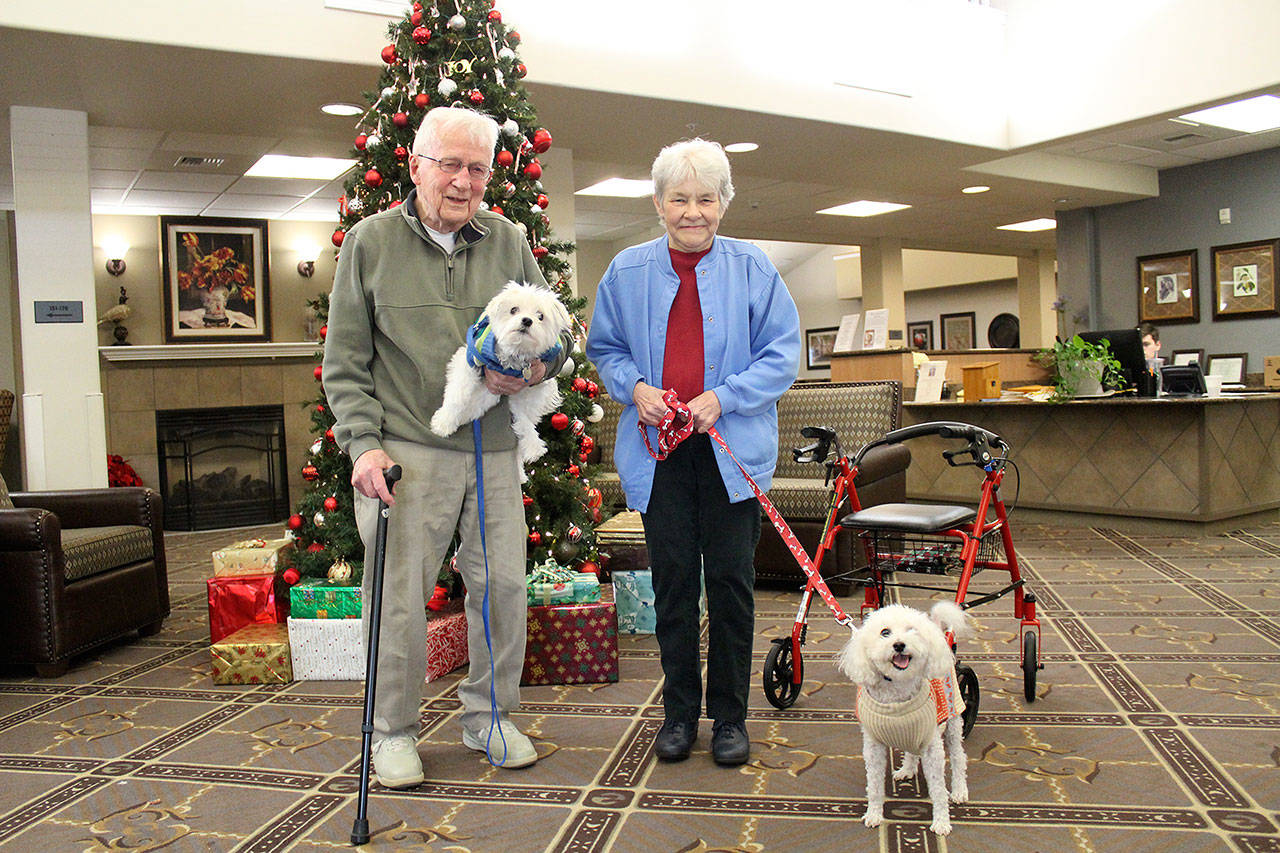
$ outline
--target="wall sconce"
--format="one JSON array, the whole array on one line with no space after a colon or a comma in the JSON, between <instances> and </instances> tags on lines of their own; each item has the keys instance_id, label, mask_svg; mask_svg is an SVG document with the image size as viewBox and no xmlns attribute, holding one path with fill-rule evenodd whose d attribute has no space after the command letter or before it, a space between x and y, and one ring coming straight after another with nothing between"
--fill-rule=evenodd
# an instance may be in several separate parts
<instances>
[{"instance_id":1,"label":"wall sconce","mask_svg":"<svg viewBox=\"0 0 1280 853\"><path fill-rule=\"evenodd\" d=\"M103 239L102 248L106 257L106 271L113 276L119 276L125 272L126 268L124 257L129 248L129 243L117 235Z\"/></svg>"},{"instance_id":2,"label":"wall sconce","mask_svg":"<svg viewBox=\"0 0 1280 853\"><path fill-rule=\"evenodd\" d=\"M300 276L307 278L312 277L315 271L315 263L320 253L321 249L319 245L314 243L301 243L296 246L299 259L297 266L297 270Z\"/></svg>"}]
</instances>

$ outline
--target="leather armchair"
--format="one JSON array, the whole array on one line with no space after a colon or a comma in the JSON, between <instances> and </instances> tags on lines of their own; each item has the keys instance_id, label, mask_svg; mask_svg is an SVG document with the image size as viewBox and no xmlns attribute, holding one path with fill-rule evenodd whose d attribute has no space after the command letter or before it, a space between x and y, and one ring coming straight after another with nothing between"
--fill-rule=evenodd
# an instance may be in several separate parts
<instances>
[{"instance_id":1,"label":"leather armchair","mask_svg":"<svg viewBox=\"0 0 1280 853\"><path fill-rule=\"evenodd\" d=\"M111 488L105 489L12 493L12 509L0 509L0 580L12 598L0 623L0 664L33 665L42 678L64 674L72 658L135 631L144 636L156 633L170 612L160 496L148 488Z\"/></svg>"}]
</instances>

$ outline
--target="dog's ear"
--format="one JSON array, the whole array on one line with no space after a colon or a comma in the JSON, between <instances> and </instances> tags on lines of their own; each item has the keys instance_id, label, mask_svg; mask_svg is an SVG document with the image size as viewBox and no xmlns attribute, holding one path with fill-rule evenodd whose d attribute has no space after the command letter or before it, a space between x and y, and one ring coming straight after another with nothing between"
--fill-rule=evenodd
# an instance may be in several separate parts
<instances>
[{"instance_id":1,"label":"dog's ear","mask_svg":"<svg viewBox=\"0 0 1280 853\"><path fill-rule=\"evenodd\" d=\"M937 624L930 620L924 619L920 627L920 634L927 644L928 648L928 659L925 676L931 679L945 678L954 669L955 663L954 655L943 631Z\"/></svg>"},{"instance_id":2,"label":"dog's ear","mask_svg":"<svg viewBox=\"0 0 1280 853\"><path fill-rule=\"evenodd\" d=\"M944 631L950 631L956 639L962 639L971 635L971 619L964 610L953 602L942 600L934 604L929 613L931 620Z\"/></svg>"},{"instance_id":3,"label":"dog's ear","mask_svg":"<svg viewBox=\"0 0 1280 853\"><path fill-rule=\"evenodd\" d=\"M559 330L570 329L572 326L572 321L567 309L557 296L552 291L551 296L554 307L553 310L554 327Z\"/></svg>"},{"instance_id":4,"label":"dog's ear","mask_svg":"<svg viewBox=\"0 0 1280 853\"><path fill-rule=\"evenodd\" d=\"M866 650L864 640L865 627L853 630L851 637L837 654L836 659L837 668L850 679L853 683L864 686L875 682L876 674Z\"/></svg>"}]
</instances>

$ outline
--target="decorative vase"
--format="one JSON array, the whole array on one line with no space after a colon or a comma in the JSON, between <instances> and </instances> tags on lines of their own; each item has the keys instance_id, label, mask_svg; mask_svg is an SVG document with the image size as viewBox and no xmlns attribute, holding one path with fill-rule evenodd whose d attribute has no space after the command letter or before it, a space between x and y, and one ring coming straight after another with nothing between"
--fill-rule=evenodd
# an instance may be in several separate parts
<instances>
[{"instance_id":1,"label":"decorative vase","mask_svg":"<svg viewBox=\"0 0 1280 853\"><path fill-rule=\"evenodd\" d=\"M1101 378L1104 368L1101 362L1093 360L1075 363L1063 369L1063 377L1074 390L1072 396L1079 397L1097 396L1103 393Z\"/></svg>"}]
</instances>

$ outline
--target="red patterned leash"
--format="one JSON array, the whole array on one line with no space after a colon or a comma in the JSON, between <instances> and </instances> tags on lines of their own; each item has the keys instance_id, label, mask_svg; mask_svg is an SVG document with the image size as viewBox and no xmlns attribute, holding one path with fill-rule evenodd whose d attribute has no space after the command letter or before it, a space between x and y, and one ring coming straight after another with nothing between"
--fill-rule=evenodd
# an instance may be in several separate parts
<instances>
[{"instance_id":1,"label":"red patterned leash","mask_svg":"<svg viewBox=\"0 0 1280 853\"><path fill-rule=\"evenodd\" d=\"M840 625L850 626L854 619L843 611L790 527L738 460L722 436L713 427L708 430L708 435L717 442L735 463L753 491L769 519L817 593L831 609ZM658 449L655 453L644 424L638 426L649 454L656 460L665 460L674 449L693 433L693 418L689 407L679 399L674 390L666 390L662 397L668 408L658 426Z\"/></svg>"}]
</instances>

